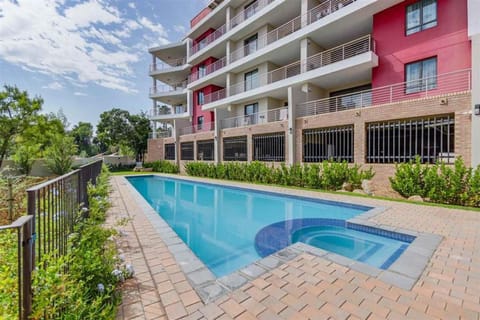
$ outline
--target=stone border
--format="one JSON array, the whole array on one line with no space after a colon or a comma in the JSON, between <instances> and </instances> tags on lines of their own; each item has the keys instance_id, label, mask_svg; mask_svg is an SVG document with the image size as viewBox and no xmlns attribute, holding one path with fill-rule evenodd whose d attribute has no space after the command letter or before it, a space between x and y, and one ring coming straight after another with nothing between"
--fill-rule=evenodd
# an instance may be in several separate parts
<instances>
[{"instance_id":1,"label":"stone border","mask_svg":"<svg viewBox=\"0 0 480 320\"><path fill-rule=\"evenodd\" d=\"M189 282L205 304L213 301L255 279L304 253L311 254L363 273L400 288L410 290L417 281L443 237L433 234L420 233L410 230L377 224L368 220L385 211L386 207L375 207L366 212L346 221L347 225L355 225L359 228L382 230L399 233L416 238L402 254L386 271L355 260L302 243L296 243L271 255L256 261L243 268L223 277L217 278L194 253L150 205L126 178L139 176L123 176L120 183L127 186L136 202L168 248L185 275ZM260 190L253 188L235 186L233 188L266 192L276 195L286 195L281 192ZM155 174L157 176L197 183L198 181L186 178ZM288 195L292 197L326 201L331 203L342 202L304 196ZM219 183L199 182L204 184L217 185L231 188L232 186ZM361 207L369 207L365 205L357 205Z\"/></svg>"}]
</instances>

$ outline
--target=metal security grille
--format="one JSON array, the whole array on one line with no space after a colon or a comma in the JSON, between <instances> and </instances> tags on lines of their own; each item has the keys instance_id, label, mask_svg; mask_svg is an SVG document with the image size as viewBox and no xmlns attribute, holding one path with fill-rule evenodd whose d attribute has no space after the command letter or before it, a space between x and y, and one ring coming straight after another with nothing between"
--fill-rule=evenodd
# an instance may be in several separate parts
<instances>
[{"instance_id":1,"label":"metal security grille","mask_svg":"<svg viewBox=\"0 0 480 320\"><path fill-rule=\"evenodd\" d=\"M325 160L329 160L353 162L354 138L353 125L347 126L323 128L303 130L303 162L321 162Z\"/></svg>"},{"instance_id":2,"label":"metal security grille","mask_svg":"<svg viewBox=\"0 0 480 320\"><path fill-rule=\"evenodd\" d=\"M175 144L173 143L169 144L165 144L165 159L168 160L175 160Z\"/></svg>"},{"instance_id":3,"label":"metal security grille","mask_svg":"<svg viewBox=\"0 0 480 320\"><path fill-rule=\"evenodd\" d=\"M423 163L433 163L439 160L448 162L454 158L454 115L447 115L417 119L409 119L385 122L371 123L367 125L367 155L366 159L368 163L383 163L406 162L414 158L418 155Z\"/></svg>"},{"instance_id":4,"label":"metal security grille","mask_svg":"<svg viewBox=\"0 0 480 320\"><path fill-rule=\"evenodd\" d=\"M247 136L228 138L223 139L223 161L247 161Z\"/></svg>"},{"instance_id":5,"label":"metal security grille","mask_svg":"<svg viewBox=\"0 0 480 320\"><path fill-rule=\"evenodd\" d=\"M183 160L194 160L194 143L192 142L183 142L185 143L181 143L181 152L180 159Z\"/></svg>"},{"instance_id":6,"label":"metal security grille","mask_svg":"<svg viewBox=\"0 0 480 320\"><path fill-rule=\"evenodd\" d=\"M197 160L212 161L214 160L214 140L207 140L203 141L197 141Z\"/></svg>"},{"instance_id":7,"label":"metal security grille","mask_svg":"<svg viewBox=\"0 0 480 320\"><path fill-rule=\"evenodd\" d=\"M253 136L253 159L260 161L274 161L281 162L285 161L285 132L276 133L265 135L261 135Z\"/></svg>"}]
</instances>

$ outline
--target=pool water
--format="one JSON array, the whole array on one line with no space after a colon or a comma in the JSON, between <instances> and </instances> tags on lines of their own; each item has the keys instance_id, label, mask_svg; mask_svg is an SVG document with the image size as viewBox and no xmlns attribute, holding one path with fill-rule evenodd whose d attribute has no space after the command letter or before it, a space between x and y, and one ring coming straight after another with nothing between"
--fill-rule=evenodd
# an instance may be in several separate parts
<instances>
[{"instance_id":1,"label":"pool water","mask_svg":"<svg viewBox=\"0 0 480 320\"><path fill-rule=\"evenodd\" d=\"M377 235L336 226L315 226L300 229L292 234L291 243L301 242L332 252L372 265L381 269L387 269L394 261L408 246L407 242L397 240L379 236Z\"/></svg>"},{"instance_id":2,"label":"pool water","mask_svg":"<svg viewBox=\"0 0 480 320\"><path fill-rule=\"evenodd\" d=\"M273 223L286 220L310 218L317 218L347 220L372 208L367 207L313 199L289 196L209 184L197 183L155 176L128 177L130 182L188 246L217 277L221 277L239 269L261 258L255 247L255 236L262 228Z\"/></svg>"}]
</instances>

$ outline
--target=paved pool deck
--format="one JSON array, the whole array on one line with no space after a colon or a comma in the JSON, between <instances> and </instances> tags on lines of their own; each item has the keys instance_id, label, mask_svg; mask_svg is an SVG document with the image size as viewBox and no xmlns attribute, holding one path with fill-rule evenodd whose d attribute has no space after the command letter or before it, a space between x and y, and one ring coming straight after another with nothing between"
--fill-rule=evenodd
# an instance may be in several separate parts
<instances>
[{"instance_id":1,"label":"paved pool deck","mask_svg":"<svg viewBox=\"0 0 480 320\"><path fill-rule=\"evenodd\" d=\"M256 274L249 276L237 286L214 295L215 299L207 299L192 280L172 246L178 244L152 216L152 211L132 188L124 177L112 177L113 190L111 197L113 205L109 212L109 222L113 224L117 219L128 218L127 225L118 228L124 231L119 239L119 247L128 262L132 263L136 273L134 278L127 281L123 287L123 300L116 319L475 319L480 320L480 212L474 212L354 197L346 195L314 192L217 180L213 183L235 186L247 186L257 190L272 191L383 208L364 219L364 223L433 236L434 244L426 242L426 248L432 251L414 282L408 285L400 278L381 277L378 273L343 260L306 249L300 246L288 250L294 253L280 257L266 267ZM208 179L187 178L196 181L214 182ZM416 262L413 256L411 266L415 270Z\"/></svg>"}]
</instances>

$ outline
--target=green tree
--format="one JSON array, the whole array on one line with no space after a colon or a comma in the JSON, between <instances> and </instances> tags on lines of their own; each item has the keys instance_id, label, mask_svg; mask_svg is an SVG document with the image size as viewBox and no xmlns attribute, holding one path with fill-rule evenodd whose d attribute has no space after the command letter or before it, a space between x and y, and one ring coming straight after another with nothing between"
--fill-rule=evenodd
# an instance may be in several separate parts
<instances>
[{"instance_id":1,"label":"green tree","mask_svg":"<svg viewBox=\"0 0 480 320\"><path fill-rule=\"evenodd\" d=\"M93 127L91 123L85 122L80 122L73 127L70 133L74 140L74 142L78 147L79 154L83 152L90 156L94 155L94 149L92 144L93 136Z\"/></svg>"},{"instance_id":2,"label":"green tree","mask_svg":"<svg viewBox=\"0 0 480 320\"><path fill-rule=\"evenodd\" d=\"M0 167L13 145L16 138L32 125L42 107L43 101L40 97L30 98L26 91L20 91L17 87L5 85L3 91L0 91Z\"/></svg>"},{"instance_id":3,"label":"green tree","mask_svg":"<svg viewBox=\"0 0 480 320\"><path fill-rule=\"evenodd\" d=\"M65 124L65 119L63 115L60 119L55 113L50 113L48 114L42 114L38 115L32 119L31 125L24 130L16 139L16 146L26 145L24 144L33 145L38 145L39 149L39 155L42 156L45 150L51 145L54 140L54 137L58 135L64 135L66 131Z\"/></svg>"},{"instance_id":4,"label":"green tree","mask_svg":"<svg viewBox=\"0 0 480 320\"><path fill-rule=\"evenodd\" d=\"M13 158L15 165L21 174L29 175L33 166L34 162L36 158L39 154L40 146L37 144L22 144L17 146L13 155Z\"/></svg>"},{"instance_id":5,"label":"green tree","mask_svg":"<svg viewBox=\"0 0 480 320\"><path fill-rule=\"evenodd\" d=\"M97 132L96 141L103 152L112 149L118 150L122 146L128 146L134 150L137 160L143 159L142 158L147 149L147 144L148 136L151 130L149 120L146 114L142 112L138 115L131 115L128 111L114 108L114 109L104 112L100 115L100 121L97 126Z\"/></svg>"},{"instance_id":6,"label":"green tree","mask_svg":"<svg viewBox=\"0 0 480 320\"><path fill-rule=\"evenodd\" d=\"M67 173L71 170L73 163L73 157L77 152L77 148L72 137L65 135L56 135L53 140L52 145L46 149L45 154L45 160L48 168L54 173L60 175Z\"/></svg>"}]
</instances>

